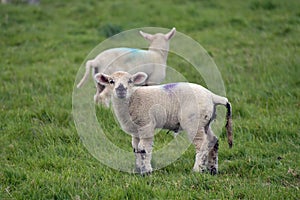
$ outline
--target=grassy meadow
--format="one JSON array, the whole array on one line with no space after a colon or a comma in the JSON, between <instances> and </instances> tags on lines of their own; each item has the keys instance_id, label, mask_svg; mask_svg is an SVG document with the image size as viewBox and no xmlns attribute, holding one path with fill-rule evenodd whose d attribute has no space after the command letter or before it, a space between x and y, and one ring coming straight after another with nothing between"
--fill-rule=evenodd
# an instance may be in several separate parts
<instances>
[{"instance_id":1,"label":"grassy meadow","mask_svg":"<svg viewBox=\"0 0 300 200\"><path fill-rule=\"evenodd\" d=\"M157 1L91 0L87 1L77 0L41 0L40 5L28 5L19 0L15 0L12 4L0 5L0 183L0 199L188 199L300 199L300 36L300 2L295 0L280 1L274 0L186 1L175 0ZM77 133L72 114L72 93L77 72L88 54L95 46L109 37L119 32L140 27L157 27L170 28L175 27L179 31L191 37L202 45L212 57L220 70L226 89L226 95L233 105L234 145L232 149L228 148L224 132L220 135L219 158L219 174L215 176L191 172L194 161L194 150L192 146L175 162L170 165L144 177L115 170L103 165L88 152ZM168 64L186 76L192 82L201 83L200 79L181 61L170 56ZM117 140L122 148L130 148L130 137L125 135L126 140ZM108 120L112 119L110 111L104 110ZM113 121L108 129L118 130Z\"/></svg>"}]
</instances>

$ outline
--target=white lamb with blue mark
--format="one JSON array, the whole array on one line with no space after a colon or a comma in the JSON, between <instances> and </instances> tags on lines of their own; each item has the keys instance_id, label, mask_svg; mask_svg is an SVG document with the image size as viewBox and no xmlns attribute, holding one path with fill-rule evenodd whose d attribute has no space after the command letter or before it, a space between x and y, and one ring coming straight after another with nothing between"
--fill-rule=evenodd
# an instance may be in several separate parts
<instances>
[{"instance_id":1,"label":"white lamb with blue mark","mask_svg":"<svg viewBox=\"0 0 300 200\"><path fill-rule=\"evenodd\" d=\"M132 73L135 73L140 71L145 72L148 76L147 80L142 85L156 85L161 83L165 79L166 71L166 65L169 48L169 42L171 38L175 35L176 30L174 27L171 31L166 34L158 33L154 34L154 35L140 31L140 33L144 38L150 42L148 50L135 49L129 48L115 48L103 51L94 59L86 62L86 69L85 73L83 77L77 86L77 88L81 87L85 82L88 78L91 68L93 69L93 76L98 73L112 74L113 72L120 71L124 71ZM109 90L105 90L105 86L96 83L97 92L94 96L95 103L100 102L109 107L110 94Z\"/></svg>"},{"instance_id":2,"label":"white lamb with blue mark","mask_svg":"<svg viewBox=\"0 0 300 200\"><path fill-rule=\"evenodd\" d=\"M136 172L143 174L147 174L152 172L151 160L152 154L152 148L155 128L160 128L175 131L186 131L189 137L195 146L196 150L196 156L193 170L197 172L202 172L209 170L212 175L218 173L218 140L211 128L211 122L215 119L216 105L224 105L227 109L227 119L226 128L229 147L232 147L231 110L230 102L224 97L214 94L205 88L199 85L191 83L175 83L144 87L139 87L143 82L147 80L147 74L142 72L132 75L126 72L116 72L111 75L106 75L102 73L95 74L95 78L99 84L105 85L108 89L112 91L112 106L115 114L123 130L132 136L132 145L136 158Z\"/></svg>"}]
</instances>

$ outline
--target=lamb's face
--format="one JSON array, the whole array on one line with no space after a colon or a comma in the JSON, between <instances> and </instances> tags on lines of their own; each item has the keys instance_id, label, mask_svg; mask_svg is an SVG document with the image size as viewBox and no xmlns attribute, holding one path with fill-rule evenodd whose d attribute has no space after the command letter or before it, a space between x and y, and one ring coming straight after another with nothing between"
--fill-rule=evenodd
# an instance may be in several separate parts
<instances>
[{"instance_id":1,"label":"lamb's face","mask_svg":"<svg viewBox=\"0 0 300 200\"><path fill-rule=\"evenodd\" d=\"M130 74L126 72L122 72L120 71L112 74L111 76L100 73L96 74L95 78L100 84L104 85L108 88L113 92L113 97L115 98L122 99L126 99L130 97L132 93L132 89L134 85L139 85L143 83L147 78L147 74L143 73L144 72L139 72L133 75Z\"/></svg>"},{"instance_id":2,"label":"lamb's face","mask_svg":"<svg viewBox=\"0 0 300 200\"><path fill-rule=\"evenodd\" d=\"M128 73L114 73L112 76L111 83L114 97L121 99L130 97L131 95L131 91L133 86L133 81L131 75Z\"/></svg>"}]
</instances>

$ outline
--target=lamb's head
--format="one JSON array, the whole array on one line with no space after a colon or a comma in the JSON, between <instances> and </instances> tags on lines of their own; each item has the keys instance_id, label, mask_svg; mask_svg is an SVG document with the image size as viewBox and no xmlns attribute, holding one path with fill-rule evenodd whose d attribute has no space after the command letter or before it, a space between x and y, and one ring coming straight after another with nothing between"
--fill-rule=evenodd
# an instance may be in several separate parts
<instances>
[{"instance_id":1,"label":"lamb's head","mask_svg":"<svg viewBox=\"0 0 300 200\"><path fill-rule=\"evenodd\" d=\"M95 80L99 83L103 85L107 88L112 91L114 99L115 98L122 99L130 97L133 91L133 87L136 85L140 85L145 82L148 76L146 73L142 72L137 72L136 74L132 75L128 72L118 71L119 72L115 72L111 75L107 75L102 73L97 73L95 76Z\"/></svg>"},{"instance_id":2,"label":"lamb's head","mask_svg":"<svg viewBox=\"0 0 300 200\"><path fill-rule=\"evenodd\" d=\"M169 32L165 34L161 33L151 34L140 31L140 33L144 38L150 42L150 44L149 49L160 50L168 51L169 49L169 41L175 34L176 33L176 29L174 27L173 29L169 31Z\"/></svg>"}]
</instances>

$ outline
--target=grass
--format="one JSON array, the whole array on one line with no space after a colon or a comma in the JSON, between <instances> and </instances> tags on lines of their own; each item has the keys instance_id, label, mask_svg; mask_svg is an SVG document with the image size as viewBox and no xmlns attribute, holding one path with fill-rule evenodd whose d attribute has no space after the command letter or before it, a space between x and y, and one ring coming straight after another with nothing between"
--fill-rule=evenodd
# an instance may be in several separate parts
<instances>
[{"instance_id":1,"label":"grass","mask_svg":"<svg viewBox=\"0 0 300 200\"><path fill-rule=\"evenodd\" d=\"M300 142L300 100L300 37L300 3L292 0L284 1L275 0L227 1L152 1L78 1L64 1L44 0L37 6L29 6L19 1L8 5L0 5L0 49L1 53L0 66L0 189L0 199L300 199L300 158L299 154ZM233 106L234 132L234 149L228 149L224 135L220 135L219 174L215 176L190 172L195 158L192 146L174 163L145 177L117 171L102 164L88 153L77 134L72 115L72 92L77 71L88 53L99 43L112 34L125 30L147 26L153 26L169 28L176 27L178 31L190 36L201 44L209 53L217 64L222 75L228 96ZM202 81L181 61L170 55L168 63L194 82ZM130 148L130 137L118 141L121 147ZM114 130L120 130L115 125L111 125Z\"/></svg>"}]
</instances>

